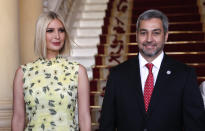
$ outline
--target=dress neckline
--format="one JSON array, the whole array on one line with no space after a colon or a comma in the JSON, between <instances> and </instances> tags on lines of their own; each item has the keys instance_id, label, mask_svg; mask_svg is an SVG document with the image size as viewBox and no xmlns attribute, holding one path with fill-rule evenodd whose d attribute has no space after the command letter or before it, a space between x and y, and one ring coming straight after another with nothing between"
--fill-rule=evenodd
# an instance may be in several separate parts
<instances>
[{"instance_id":1,"label":"dress neckline","mask_svg":"<svg viewBox=\"0 0 205 131\"><path fill-rule=\"evenodd\" d=\"M51 63L55 62L53 63L58 62L58 60L62 59L64 57L61 55L57 55L57 56L49 59L45 58L39 58L40 61L43 61L47 63L48 61L48 63L53 62Z\"/></svg>"}]
</instances>

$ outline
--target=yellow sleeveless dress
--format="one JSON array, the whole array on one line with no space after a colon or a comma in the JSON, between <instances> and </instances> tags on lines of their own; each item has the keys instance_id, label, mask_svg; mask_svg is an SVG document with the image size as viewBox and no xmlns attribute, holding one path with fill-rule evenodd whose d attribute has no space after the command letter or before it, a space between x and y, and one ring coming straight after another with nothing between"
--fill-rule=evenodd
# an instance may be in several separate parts
<instances>
[{"instance_id":1,"label":"yellow sleeveless dress","mask_svg":"<svg viewBox=\"0 0 205 131\"><path fill-rule=\"evenodd\" d=\"M78 72L79 64L74 62L69 62L67 59L60 56L58 56L49 60L40 58L34 62L26 64L21 66L24 74L23 79L24 98L26 110L26 114L28 121L25 131L79 131L78 117L77 94L78 76Z\"/></svg>"}]
</instances>

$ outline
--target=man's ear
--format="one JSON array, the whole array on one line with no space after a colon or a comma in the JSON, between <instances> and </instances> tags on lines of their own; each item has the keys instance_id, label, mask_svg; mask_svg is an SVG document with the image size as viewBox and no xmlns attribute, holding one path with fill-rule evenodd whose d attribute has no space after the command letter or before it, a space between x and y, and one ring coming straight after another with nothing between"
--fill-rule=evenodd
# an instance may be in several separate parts
<instances>
[{"instance_id":1,"label":"man's ear","mask_svg":"<svg viewBox=\"0 0 205 131\"><path fill-rule=\"evenodd\" d=\"M136 31L136 43L138 40L137 39L138 31Z\"/></svg>"},{"instance_id":2,"label":"man's ear","mask_svg":"<svg viewBox=\"0 0 205 131\"><path fill-rule=\"evenodd\" d=\"M165 35L165 42L167 42L168 38L168 31Z\"/></svg>"}]
</instances>

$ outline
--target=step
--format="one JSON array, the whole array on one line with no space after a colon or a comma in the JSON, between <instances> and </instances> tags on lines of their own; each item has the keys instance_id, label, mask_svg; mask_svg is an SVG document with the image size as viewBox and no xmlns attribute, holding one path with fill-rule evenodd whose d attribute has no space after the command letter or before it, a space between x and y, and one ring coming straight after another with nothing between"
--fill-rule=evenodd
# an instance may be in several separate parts
<instances>
[{"instance_id":1,"label":"step","mask_svg":"<svg viewBox=\"0 0 205 131\"><path fill-rule=\"evenodd\" d=\"M166 14L179 13L199 13L199 10L197 4L186 4L182 5L167 5L161 6L157 5L149 7L147 6L133 6L133 8L127 12L132 12L132 15L138 15L146 10L151 9L156 9L161 11ZM109 17L115 13L111 13L111 10L106 10L106 17ZM131 4L128 6L132 6Z\"/></svg>"},{"instance_id":2,"label":"step","mask_svg":"<svg viewBox=\"0 0 205 131\"><path fill-rule=\"evenodd\" d=\"M123 62L128 59L136 56L138 54L136 53L127 53L129 54L124 54L108 55L110 56L106 55L101 55L95 56L95 63L96 61L95 65L104 65L113 66ZM205 63L205 59L201 59L204 58L205 58L205 52L166 52L166 54L176 59L185 63Z\"/></svg>"},{"instance_id":3,"label":"step","mask_svg":"<svg viewBox=\"0 0 205 131\"><path fill-rule=\"evenodd\" d=\"M101 106L91 106L90 110L92 115L91 114L92 118L90 119L92 119L92 123L98 123L99 121L101 109Z\"/></svg>"},{"instance_id":4,"label":"step","mask_svg":"<svg viewBox=\"0 0 205 131\"><path fill-rule=\"evenodd\" d=\"M101 0L99 1L103 3L85 3L83 7L80 7L85 11L103 11L104 12L107 8L107 2L102 2Z\"/></svg>"},{"instance_id":5,"label":"step","mask_svg":"<svg viewBox=\"0 0 205 131\"><path fill-rule=\"evenodd\" d=\"M95 94L91 94L90 96L92 99L91 103L90 101L90 106L94 106L101 107L102 103L103 103L104 93L93 93ZM91 91L91 93L92 93L92 92Z\"/></svg>"},{"instance_id":6,"label":"step","mask_svg":"<svg viewBox=\"0 0 205 131\"><path fill-rule=\"evenodd\" d=\"M167 42L165 45L165 51L174 52L191 52L196 51L194 52L201 51L205 51L205 41L184 41L182 42ZM112 47L112 44L106 43L108 44L101 44L97 46L98 50L98 54L102 54L107 55L111 52L108 50L112 49L113 51ZM123 44L122 45L122 46L127 48L126 53L137 53L138 51L138 44L136 43L130 43L126 44L127 43ZM117 44L120 45L121 45L121 44Z\"/></svg>"},{"instance_id":7,"label":"step","mask_svg":"<svg viewBox=\"0 0 205 131\"><path fill-rule=\"evenodd\" d=\"M71 54L71 55L75 57L78 56L76 57L81 56L93 56L97 54L97 47L95 46L74 46L76 47L72 47Z\"/></svg>"},{"instance_id":8,"label":"step","mask_svg":"<svg viewBox=\"0 0 205 131\"><path fill-rule=\"evenodd\" d=\"M106 87L107 79L108 78L102 79L103 78L98 79L100 78L95 78L95 79L90 81L90 90L93 95L93 93L100 94L104 95L101 93L104 93ZM198 85L200 85L204 80L205 82L205 76L204 75L202 76L197 76ZM93 100L94 100L94 98L92 94Z\"/></svg>"},{"instance_id":9,"label":"step","mask_svg":"<svg viewBox=\"0 0 205 131\"><path fill-rule=\"evenodd\" d=\"M174 14L167 14L167 16L169 20L169 22L189 22L187 21L191 22L196 21L200 21L200 14L198 13L178 13ZM137 19L139 15L140 14L132 16L131 20L134 25L137 21Z\"/></svg>"},{"instance_id":10,"label":"step","mask_svg":"<svg viewBox=\"0 0 205 131\"><path fill-rule=\"evenodd\" d=\"M182 5L182 6L188 4L186 5L190 4L188 5L193 5L197 4L196 1L197 0L163 0L165 1L157 0L152 0L155 2L147 2L134 0L133 3L133 7L154 7L158 6L156 7L163 6L169 6L167 5L171 6L175 6L173 5L177 6Z\"/></svg>"},{"instance_id":11,"label":"step","mask_svg":"<svg viewBox=\"0 0 205 131\"><path fill-rule=\"evenodd\" d=\"M102 92L96 92L92 93L92 91L90 96L93 97L94 101L91 105L91 106L95 106L99 107L102 106L104 95L104 91ZM100 109L98 107L97 109L93 109L93 111L97 111ZM92 122L95 122L96 118L95 120ZM96 113L95 115L97 115ZM105 90L106 90L106 89L105 88ZM92 110L91 109L91 111L92 111ZM93 113L94 113L95 112L93 112Z\"/></svg>"},{"instance_id":12,"label":"step","mask_svg":"<svg viewBox=\"0 0 205 131\"><path fill-rule=\"evenodd\" d=\"M84 19L103 19L105 16L105 11L97 11L99 10L93 11L87 11L81 10L83 11L74 12L72 12L76 14L75 17L77 20Z\"/></svg>"},{"instance_id":13,"label":"step","mask_svg":"<svg viewBox=\"0 0 205 131\"><path fill-rule=\"evenodd\" d=\"M198 86L199 85L203 82L205 81L205 77L197 77L198 82Z\"/></svg>"},{"instance_id":14,"label":"step","mask_svg":"<svg viewBox=\"0 0 205 131\"><path fill-rule=\"evenodd\" d=\"M107 79L101 79L92 77L95 78L91 80L90 83L90 91L103 91L105 89L107 81Z\"/></svg>"},{"instance_id":15,"label":"step","mask_svg":"<svg viewBox=\"0 0 205 131\"><path fill-rule=\"evenodd\" d=\"M202 31L203 26L201 22L179 22L177 23L170 23L169 26L169 31ZM132 24L130 30L130 32L134 33L135 31L136 33L136 24Z\"/></svg>"},{"instance_id":16,"label":"step","mask_svg":"<svg viewBox=\"0 0 205 131\"><path fill-rule=\"evenodd\" d=\"M67 59L71 59L69 60L77 62L79 63L85 67L87 69L88 77L90 80L93 79L92 66L94 66L95 62L95 60L93 56L71 56Z\"/></svg>"},{"instance_id":17,"label":"step","mask_svg":"<svg viewBox=\"0 0 205 131\"><path fill-rule=\"evenodd\" d=\"M87 69L91 69L94 64L95 63L94 58L93 56L73 56L69 57L70 60L75 61L81 64L87 68Z\"/></svg>"},{"instance_id":18,"label":"step","mask_svg":"<svg viewBox=\"0 0 205 131\"><path fill-rule=\"evenodd\" d=\"M204 51L205 53L205 42L197 43L191 43L189 42L185 43L181 43L181 44L176 42L176 43L169 44L165 44L165 48L164 46L165 52L199 52L197 51L201 52ZM128 45L128 53L137 53L138 51L138 47L137 42L136 44L132 44Z\"/></svg>"},{"instance_id":19,"label":"step","mask_svg":"<svg viewBox=\"0 0 205 131\"><path fill-rule=\"evenodd\" d=\"M202 23L198 21L199 22L195 21L197 22L182 22L170 23L169 26L169 31L202 31ZM121 31L120 28L118 26L111 24L113 25L103 25L102 28L102 34L119 33L117 34L122 33L135 33L136 31L136 24L126 25L131 28L129 29L131 30L127 30ZM116 30L113 28L117 28L117 27L120 29Z\"/></svg>"},{"instance_id":20,"label":"step","mask_svg":"<svg viewBox=\"0 0 205 131\"><path fill-rule=\"evenodd\" d=\"M94 99L93 104L94 105L90 104L92 106L101 106L101 104L103 101L104 95L104 91L102 92L97 93L99 92L92 92L91 90L90 95L90 96L94 98L93 101Z\"/></svg>"},{"instance_id":21,"label":"step","mask_svg":"<svg viewBox=\"0 0 205 131\"><path fill-rule=\"evenodd\" d=\"M4 127L0 127L0 131L11 131L11 128ZM3 125L7 124L6 122L2 124L5 124ZM5 120L4 119L4 121L5 121ZM98 126L97 125L97 127L98 127ZM96 128L96 127L95 126L95 128ZM9 122L10 123L9 121L8 124Z\"/></svg>"},{"instance_id":22,"label":"step","mask_svg":"<svg viewBox=\"0 0 205 131\"><path fill-rule=\"evenodd\" d=\"M114 66L108 66L104 65L106 66L95 66L93 69L93 74L94 78L99 79L107 79L107 76L108 78L110 68ZM205 77L205 63L188 63L186 64L196 69L197 75L199 77ZM99 91L99 87L98 90L96 91ZM102 90L101 88L100 90Z\"/></svg>"},{"instance_id":23,"label":"step","mask_svg":"<svg viewBox=\"0 0 205 131\"><path fill-rule=\"evenodd\" d=\"M203 41L204 39L204 33L200 31L186 31L188 32L184 31L185 32L180 31L172 32L170 30L169 34L168 41ZM132 43L136 42L136 34L134 33L127 33L125 34L114 34L100 35L100 43L102 44L106 43L110 43L111 42L107 41L115 38L115 36L122 38L120 37L127 37L124 39L128 40L128 42Z\"/></svg>"},{"instance_id":24,"label":"step","mask_svg":"<svg viewBox=\"0 0 205 131\"><path fill-rule=\"evenodd\" d=\"M104 96L105 91L106 87L106 83L105 82L105 86L101 87L94 87L100 89L100 90L91 90L90 92L90 96L94 97L93 96L95 97L95 96L99 95ZM203 82L205 81L205 76L197 76L198 85L199 85ZM95 81L96 81L96 83L100 82L99 83L102 81L98 80L97 81L97 77ZM101 86L97 84L95 84L98 86ZM104 79L107 80L107 79L108 78ZM104 90L101 90L102 88Z\"/></svg>"},{"instance_id":25,"label":"step","mask_svg":"<svg viewBox=\"0 0 205 131\"><path fill-rule=\"evenodd\" d=\"M102 26L104 23L102 19L96 19L92 18L94 19L77 19L73 26L74 27L102 27Z\"/></svg>"},{"instance_id":26,"label":"step","mask_svg":"<svg viewBox=\"0 0 205 131\"><path fill-rule=\"evenodd\" d=\"M82 18L85 19L103 19L105 16L105 11L100 11L94 10L96 11L84 11L80 14L82 14Z\"/></svg>"},{"instance_id":27,"label":"step","mask_svg":"<svg viewBox=\"0 0 205 131\"><path fill-rule=\"evenodd\" d=\"M88 37L86 36L91 37L98 37L101 33L102 35L102 29L99 27L76 27L75 29L74 27L72 31L76 32L76 35L80 37Z\"/></svg>"},{"instance_id":28,"label":"step","mask_svg":"<svg viewBox=\"0 0 205 131\"><path fill-rule=\"evenodd\" d=\"M199 13L178 13L176 14L167 14L167 16L169 20L169 22L191 22L200 21L201 18ZM131 16L133 17L126 16L126 20L127 19L131 20L131 24L136 24L137 20L138 17L141 12L137 12L139 13L136 15ZM112 24L111 21L112 23L115 18L115 16L111 16L113 17L105 17L104 20L104 25L107 25ZM124 17L123 19L125 19Z\"/></svg>"},{"instance_id":29,"label":"step","mask_svg":"<svg viewBox=\"0 0 205 131\"><path fill-rule=\"evenodd\" d=\"M158 6L153 6L153 8L161 11L166 14L179 13L199 13L199 10L197 4L192 4L194 5L176 5L174 6L166 5L162 7ZM132 8L132 15L138 15L146 10L150 9L151 8L146 6L144 7L138 7L140 6L136 7L138 6Z\"/></svg>"},{"instance_id":30,"label":"step","mask_svg":"<svg viewBox=\"0 0 205 131\"><path fill-rule=\"evenodd\" d=\"M93 92L93 94L91 91L91 97L95 97L96 102L95 105L91 105L90 108L92 119L91 117L92 121L92 129L98 129L99 127L99 123L101 112L101 108L103 100L103 97L101 95L105 93L101 92L95 92L97 93Z\"/></svg>"},{"instance_id":31,"label":"step","mask_svg":"<svg viewBox=\"0 0 205 131\"><path fill-rule=\"evenodd\" d=\"M170 31L169 34L168 41L203 41L204 39L204 33L201 31ZM110 43L110 41L114 39L117 35L118 38L122 38L127 40L128 43L132 43L136 42L136 34L134 33L127 33L125 34L104 34L100 35L100 42L101 44Z\"/></svg>"},{"instance_id":32,"label":"step","mask_svg":"<svg viewBox=\"0 0 205 131\"><path fill-rule=\"evenodd\" d=\"M110 68L114 66L95 66L93 69L93 77L96 79L107 79L107 76L108 78ZM97 88L97 91L103 91L103 87L102 89ZM101 85L100 87L102 87Z\"/></svg>"},{"instance_id":33,"label":"step","mask_svg":"<svg viewBox=\"0 0 205 131\"><path fill-rule=\"evenodd\" d=\"M73 45L84 46L86 45L87 46L97 46L100 42L100 38L96 36L95 37L91 36L93 37L81 37L77 36L73 38L70 39L74 41L71 41L72 46Z\"/></svg>"},{"instance_id":34,"label":"step","mask_svg":"<svg viewBox=\"0 0 205 131\"><path fill-rule=\"evenodd\" d=\"M112 10L114 7L114 3L113 5L114 1L115 0L110 0L107 5L107 9L105 11L106 16L104 17L110 17L112 14Z\"/></svg>"},{"instance_id":35,"label":"step","mask_svg":"<svg viewBox=\"0 0 205 131\"><path fill-rule=\"evenodd\" d=\"M104 3L108 3L110 1L108 0L85 0L85 3L95 4Z\"/></svg>"},{"instance_id":36,"label":"step","mask_svg":"<svg viewBox=\"0 0 205 131\"><path fill-rule=\"evenodd\" d=\"M91 125L92 131L98 131L99 129L99 123L96 123L92 122Z\"/></svg>"},{"instance_id":37,"label":"step","mask_svg":"<svg viewBox=\"0 0 205 131\"><path fill-rule=\"evenodd\" d=\"M168 55L176 59L177 60L181 61L185 63L205 63L205 59L201 59L204 58L205 58L205 52L166 52ZM128 58L135 56L136 56L135 52L134 54L130 54L129 53Z\"/></svg>"}]
</instances>

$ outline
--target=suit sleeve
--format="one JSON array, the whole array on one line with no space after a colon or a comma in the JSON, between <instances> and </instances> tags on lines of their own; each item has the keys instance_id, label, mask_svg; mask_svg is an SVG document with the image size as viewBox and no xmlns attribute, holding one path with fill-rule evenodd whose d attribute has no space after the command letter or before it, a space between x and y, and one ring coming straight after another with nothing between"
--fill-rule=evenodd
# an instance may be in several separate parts
<instances>
[{"instance_id":1,"label":"suit sleeve","mask_svg":"<svg viewBox=\"0 0 205 131\"><path fill-rule=\"evenodd\" d=\"M113 77L114 79L113 74L111 70L109 77L108 76L108 80L106 86L105 93L102 106L100 121L100 126L99 130L102 131L115 131L115 89L114 89L115 87Z\"/></svg>"},{"instance_id":2,"label":"suit sleeve","mask_svg":"<svg viewBox=\"0 0 205 131\"><path fill-rule=\"evenodd\" d=\"M183 111L184 127L184 131L205 131L205 122L203 116L204 118L204 113L205 111L203 106L203 101L197 82L195 70L191 68L189 71L186 81L184 89L183 102Z\"/></svg>"}]
</instances>

